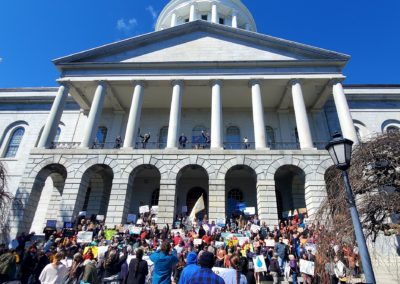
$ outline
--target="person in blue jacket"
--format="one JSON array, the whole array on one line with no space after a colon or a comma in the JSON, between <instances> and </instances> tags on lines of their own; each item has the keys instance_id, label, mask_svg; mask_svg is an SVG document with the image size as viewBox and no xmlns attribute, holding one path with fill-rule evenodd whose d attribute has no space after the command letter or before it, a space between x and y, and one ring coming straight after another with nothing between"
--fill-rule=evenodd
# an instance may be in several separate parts
<instances>
[{"instance_id":1,"label":"person in blue jacket","mask_svg":"<svg viewBox=\"0 0 400 284\"><path fill-rule=\"evenodd\" d=\"M150 259L154 264L154 272L153 277L152 284L171 284L171 276L173 267L177 264L178 260L177 254L174 249L170 254L171 249L171 245L167 242L164 241L161 246L161 249L157 251L150 255Z\"/></svg>"},{"instance_id":2,"label":"person in blue jacket","mask_svg":"<svg viewBox=\"0 0 400 284\"><path fill-rule=\"evenodd\" d=\"M197 265L197 256L195 252L190 252L187 257L186 261L186 265L181 274L178 284L188 284L191 277L194 273L200 270L200 266Z\"/></svg>"}]
</instances>

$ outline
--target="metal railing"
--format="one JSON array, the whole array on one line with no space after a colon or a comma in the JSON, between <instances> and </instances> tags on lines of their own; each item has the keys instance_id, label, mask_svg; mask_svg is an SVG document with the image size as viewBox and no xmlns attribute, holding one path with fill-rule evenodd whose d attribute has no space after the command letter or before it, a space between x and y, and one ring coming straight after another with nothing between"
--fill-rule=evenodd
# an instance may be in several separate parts
<instances>
[{"instance_id":1,"label":"metal railing","mask_svg":"<svg viewBox=\"0 0 400 284\"><path fill-rule=\"evenodd\" d=\"M52 142L50 149L75 149L79 147L81 143L79 142Z\"/></svg>"}]
</instances>

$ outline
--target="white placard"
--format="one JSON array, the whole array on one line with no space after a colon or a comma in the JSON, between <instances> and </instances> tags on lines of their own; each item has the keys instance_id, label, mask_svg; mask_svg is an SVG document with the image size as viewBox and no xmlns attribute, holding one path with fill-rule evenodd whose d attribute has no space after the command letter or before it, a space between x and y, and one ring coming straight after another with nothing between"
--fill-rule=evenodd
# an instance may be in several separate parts
<instances>
[{"instance_id":1,"label":"white placard","mask_svg":"<svg viewBox=\"0 0 400 284\"><path fill-rule=\"evenodd\" d=\"M144 205L146 206L140 206L139 209L139 213L142 214L149 212L150 212L149 205Z\"/></svg>"},{"instance_id":2,"label":"white placard","mask_svg":"<svg viewBox=\"0 0 400 284\"><path fill-rule=\"evenodd\" d=\"M246 207L244 211L244 214L247 215L255 215L255 207Z\"/></svg>"},{"instance_id":3,"label":"white placard","mask_svg":"<svg viewBox=\"0 0 400 284\"><path fill-rule=\"evenodd\" d=\"M194 245L201 245L202 243L202 239L194 239L193 242Z\"/></svg>"},{"instance_id":4,"label":"white placard","mask_svg":"<svg viewBox=\"0 0 400 284\"><path fill-rule=\"evenodd\" d=\"M79 231L77 235L77 243L88 243L92 242L93 234L93 232L89 231Z\"/></svg>"},{"instance_id":5,"label":"white placard","mask_svg":"<svg viewBox=\"0 0 400 284\"><path fill-rule=\"evenodd\" d=\"M151 209L151 214L157 215L158 213L158 206L152 206Z\"/></svg>"},{"instance_id":6,"label":"white placard","mask_svg":"<svg viewBox=\"0 0 400 284\"><path fill-rule=\"evenodd\" d=\"M137 219L137 218L136 214L128 214L127 219L127 223L135 223Z\"/></svg>"},{"instance_id":7,"label":"white placard","mask_svg":"<svg viewBox=\"0 0 400 284\"><path fill-rule=\"evenodd\" d=\"M171 232L174 236L178 234L179 233L182 237L184 235L184 231L181 229L175 229L171 230Z\"/></svg>"},{"instance_id":8,"label":"white placard","mask_svg":"<svg viewBox=\"0 0 400 284\"><path fill-rule=\"evenodd\" d=\"M224 281L224 283L232 283L232 276L231 278L232 269L223 268L217 267L213 267L212 270L214 273L221 277ZM234 270L233 271L236 273ZM236 284L236 279L235 281ZM236 277L236 275L234 276Z\"/></svg>"},{"instance_id":9,"label":"white placard","mask_svg":"<svg viewBox=\"0 0 400 284\"><path fill-rule=\"evenodd\" d=\"M140 227L132 227L129 229L129 233L131 234L140 235L140 234L142 230L142 228Z\"/></svg>"},{"instance_id":10,"label":"white placard","mask_svg":"<svg viewBox=\"0 0 400 284\"><path fill-rule=\"evenodd\" d=\"M143 220L140 218L139 218L136 223L138 225L142 225L143 224Z\"/></svg>"},{"instance_id":11,"label":"white placard","mask_svg":"<svg viewBox=\"0 0 400 284\"><path fill-rule=\"evenodd\" d=\"M224 242L218 241L215 242L215 246L216 248L223 247L224 247Z\"/></svg>"},{"instance_id":12,"label":"white placard","mask_svg":"<svg viewBox=\"0 0 400 284\"><path fill-rule=\"evenodd\" d=\"M85 211L80 211L78 215L81 216L85 217L87 212Z\"/></svg>"},{"instance_id":13,"label":"white placard","mask_svg":"<svg viewBox=\"0 0 400 284\"><path fill-rule=\"evenodd\" d=\"M96 220L101 222L104 221L105 217L104 215L97 215L96 218Z\"/></svg>"},{"instance_id":14,"label":"white placard","mask_svg":"<svg viewBox=\"0 0 400 284\"><path fill-rule=\"evenodd\" d=\"M303 260L305 259L300 259L299 265L300 269L300 272L309 275L314 276L315 267L315 263L311 261Z\"/></svg>"},{"instance_id":15,"label":"white placard","mask_svg":"<svg viewBox=\"0 0 400 284\"><path fill-rule=\"evenodd\" d=\"M182 206L182 213L187 213L188 211L187 206Z\"/></svg>"},{"instance_id":16,"label":"white placard","mask_svg":"<svg viewBox=\"0 0 400 284\"><path fill-rule=\"evenodd\" d=\"M98 260L100 263L103 258L104 260L105 254L108 250L108 246L99 246L98 249Z\"/></svg>"},{"instance_id":17,"label":"white placard","mask_svg":"<svg viewBox=\"0 0 400 284\"><path fill-rule=\"evenodd\" d=\"M267 247L275 247L275 240L273 239L267 239L263 241L265 242L265 245Z\"/></svg>"},{"instance_id":18,"label":"white placard","mask_svg":"<svg viewBox=\"0 0 400 284\"><path fill-rule=\"evenodd\" d=\"M208 232L210 228L209 227L207 224L203 224L202 226L205 231Z\"/></svg>"},{"instance_id":19,"label":"white placard","mask_svg":"<svg viewBox=\"0 0 400 284\"><path fill-rule=\"evenodd\" d=\"M220 227L225 227L226 224L224 223L226 223L224 218L218 218L216 221L216 225Z\"/></svg>"},{"instance_id":20,"label":"white placard","mask_svg":"<svg viewBox=\"0 0 400 284\"><path fill-rule=\"evenodd\" d=\"M237 237L239 245L242 246L247 242L249 242L249 238L247 237Z\"/></svg>"},{"instance_id":21,"label":"white placard","mask_svg":"<svg viewBox=\"0 0 400 284\"><path fill-rule=\"evenodd\" d=\"M254 268L254 272L266 272L267 270L267 269L264 257L260 255L253 258Z\"/></svg>"},{"instance_id":22,"label":"white placard","mask_svg":"<svg viewBox=\"0 0 400 284\"><path fill-rule=\"evenodd\" d=\"M254 233L259 232L261 228L260 226L253 224L252 223L250 230Z\"/></svg>"}]
</instances>

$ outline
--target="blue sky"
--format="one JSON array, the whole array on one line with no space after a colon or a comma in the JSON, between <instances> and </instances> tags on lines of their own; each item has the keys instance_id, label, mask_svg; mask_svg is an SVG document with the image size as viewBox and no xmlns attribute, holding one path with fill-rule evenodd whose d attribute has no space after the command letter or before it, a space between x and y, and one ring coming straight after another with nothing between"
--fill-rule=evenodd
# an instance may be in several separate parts
<instances>
[{"instance_id":1,"label":"blue sky","mask_svg":"<svg viewBox=\"0 0 400 284\"><path fill-rule=\"evenodd\" d=\"M153 31L155 18L169 0L0 0L0 88L39 86L56 86L56 80L59 75L51 60L63 56L129 37ZM253 14L257 24L258 32L348 54L353 57L345 70L346 84L400 84L400 15L400 0L337 0L333 1L313 0L300 1L296 0L242 0Z\"/></svg>"}]
</instances>

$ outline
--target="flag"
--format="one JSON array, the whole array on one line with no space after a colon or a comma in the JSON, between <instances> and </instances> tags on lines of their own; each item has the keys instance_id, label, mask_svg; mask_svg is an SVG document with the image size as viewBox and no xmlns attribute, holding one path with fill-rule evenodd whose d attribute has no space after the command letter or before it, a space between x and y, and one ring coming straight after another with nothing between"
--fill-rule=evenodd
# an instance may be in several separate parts
<instances>
[{"instance_id":1,"label":"flag","mask_svg":"<svg viewBox=\"0 0 400 284\"><path fill-rule=\"evenodd\" d=\"M196 202L189 216L189 217L193 224L197 213L205 209L204 200L203 196L202 194Z\"/></svg>"}]
</instances>

